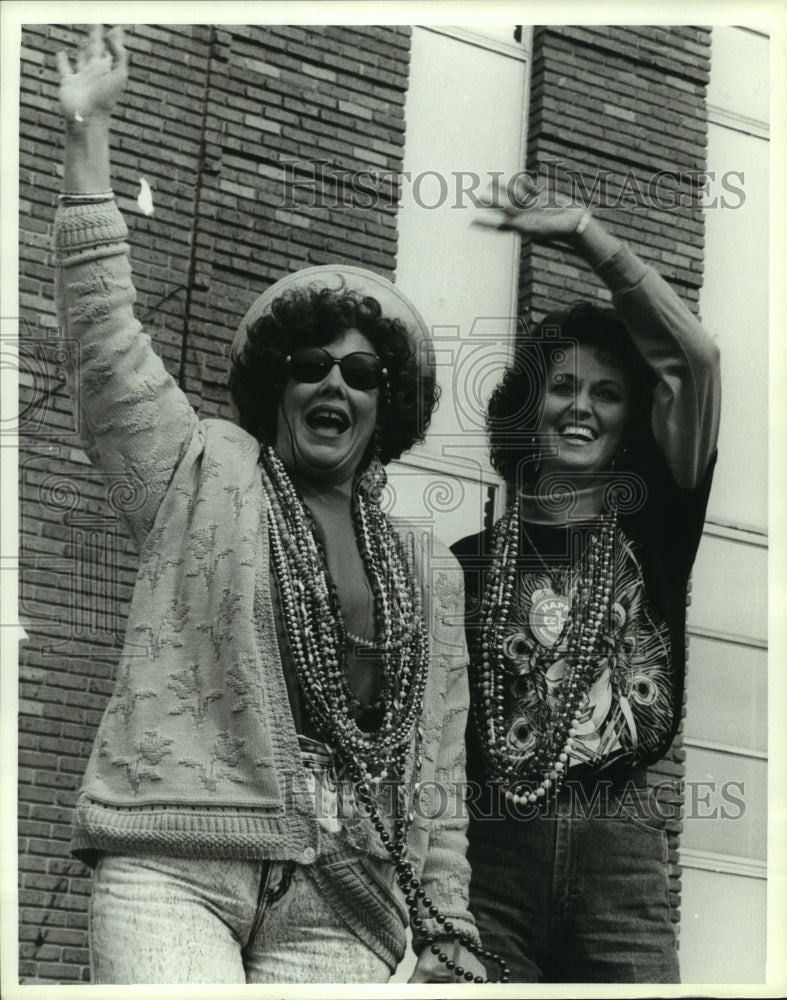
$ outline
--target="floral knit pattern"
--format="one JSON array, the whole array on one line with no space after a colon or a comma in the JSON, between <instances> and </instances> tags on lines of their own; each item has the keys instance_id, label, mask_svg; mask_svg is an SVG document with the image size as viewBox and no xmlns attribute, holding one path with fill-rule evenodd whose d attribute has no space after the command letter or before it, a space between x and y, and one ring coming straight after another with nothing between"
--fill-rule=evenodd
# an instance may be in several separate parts
<instances>
[{"instance_id":1,"label":"floral knit pattern","mask_svg":"<svg viewBox=\"0 0 787 1000\"><path fill-rule=\"evenodd\" d=\"M140 567L115 689L100 726L78 798L72 850L88 860L101 850L123 853L156 852L181 856L290 859L311 865L320 855L320 832L301 759L280 658L271 589L266 500L259 473L259 443L239 427L221 420L199 421L183 393L170 378L133 315L134 291L126 252L124 223L114 204L59 208L55 226L61 328L81 344L81 433L91 460L126 480L138 498L124 513L140 555ZM461 572L452 554L435 540L429 540L429 563L415 567L422 586L431 657L424 706L421 780L459 788L464 777L464 731L467 700L466 653L463 634ZM448 809L429 819L417 818L410 829L408 855L437 905L461 929L476 934L466 907L468 878L464 813ZM354 835L370 842L376 835L364 819ZM357 850L347 837L348 859Z\"/></svg>"}]
</instances>

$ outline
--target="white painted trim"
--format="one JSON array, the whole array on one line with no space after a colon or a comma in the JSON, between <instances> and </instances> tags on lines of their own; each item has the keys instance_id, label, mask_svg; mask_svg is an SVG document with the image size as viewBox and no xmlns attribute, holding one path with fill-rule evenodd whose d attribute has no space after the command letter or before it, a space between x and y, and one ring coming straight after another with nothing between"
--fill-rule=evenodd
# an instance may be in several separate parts
<instances>
[{"instance_id":1,"label":"white painted trim","mask_svg":"<svg viewBox=\"0 0 787 1000\"><path fill-rule=\"evenodd\" d=\"M765 880L767 876L767 865L765 861L753 858L722 854L681 847L679 851L679 864L685 869L701 870L708 871L718 874L728 874Z\"/></svg>"},{"instance_id":2,"label":"white painted trim","mask_svg":"<svg viewBox=\"0 0 787 1000\"><path fill-rule=\"evenodd\" d=\"M503 56L524 62L528 61L530 57L530 45L525 46L524 41L530 38L529 28L522 26L523 42L519 44L515 42L507 43L466 27L418 24L419 28L449 37L468 44L495 52ZM516 26L512 24L512 29Z\"/></svg>"},{"instance_id":3,"label":"white painted trim","mask_svg":"<svg viewBox=\"0 0 787 1000\"><path fill-rule=\"evenodd\" d=\"M730 755L760 760L767 763L768 759L768 751L749 747L744 747L700 739L684 735L683 743L685 748L692 748Z\"/></svg>"},{"instance_id":4,"label":"white painted trim","mask_svg":"<svg viewBox=\"0 0 787 1000\"><path fill-rule=\"evenodd\" d=\"M768 650L768 641L757 637L745 636L738 634L724 632L717 630L690 624L687 629L688 635L721 642L744 646L750 648L754 648L766 651Z\"/></svg>"},{"instance_id":5,"label":"white painted trim","mask_svg":"<svg viewBox=\"0 0 787 1000\"><path fill-rule=\"evenodd\" d=\"M744 524L708 519L705 524L703 533L716 537L722 538L741 543L766 548L768 547L768 533L766 529Z\"/></svg>"},{"instance_id":6,"label":"white painted trim","mask_svg":"<svg viewBox=\"0 0 787 1000\"><path fill-rule=\"evenodd\" d=\"M770 135L769 124L762 120L749 117L729 110L717 105L707 104L708 123L716 125L769 141Z\"/></svg>"}]
</instances>

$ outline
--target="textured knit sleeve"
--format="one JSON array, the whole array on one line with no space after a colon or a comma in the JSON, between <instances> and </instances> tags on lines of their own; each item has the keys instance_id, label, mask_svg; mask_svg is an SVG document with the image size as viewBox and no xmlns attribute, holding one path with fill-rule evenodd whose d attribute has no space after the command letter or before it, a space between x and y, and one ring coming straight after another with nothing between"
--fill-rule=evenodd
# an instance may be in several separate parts
<instances>
[{"instance_id":1,"label":"textured knit sleeve","mask_svg":"<svg viewBox=\"0 0 787 1000\"><path fill-rule=\"evenodd\" d=\"M432 567L433 603L432 663L442 662L445 666L441 687L441 729L433 786L428 807L431 820L429 840L422 877L422 885L427 895L457 929L478 941L474 919L467 909L470 871L467 859L467 823L465 757L465 732L469 700L466 644L464 634L464 593L461 569L454 556L435 541L434 546L439 559ZM445 931L435 921L426 919L423 934L445 935ZM414 947L418 951L424 942L422 936L414 936Z\"/></svg>"},{"instance_id":2,"label":"textured knit sleeve","mask_svg":"<svg viewBox=\"0 0 787 1000\"><path fill-rule=\"evenodd\" d=\"M658 379L654 395L652 423L655 438L668 463L677 485L683 488L692 488L702 481L716 447L718 437L721 387L718 348L710 336L674 291L654 269L645 265L628 247L624 246L596 268L596 272L611 290L615 307L622 317L638 348Z\"/></svg>"},{"instance_id":3,"label":"textured knit sleeve","mask_svg":"<svg viewBox=\"0 0 787 1000\"><path fill-rule=\"evenodd\" d=\"M75 414L81 441L92 462L117 481L113 496L119 486L125 496L122 512L139 547L150 529L165 491L198 423L191 405L165 369L133 313L135 294L128 255L125 223L114 201L60 207L56 214L54 230L57 314L63 335L79 344L74 363Z\"/></svg>"}]
</instances>

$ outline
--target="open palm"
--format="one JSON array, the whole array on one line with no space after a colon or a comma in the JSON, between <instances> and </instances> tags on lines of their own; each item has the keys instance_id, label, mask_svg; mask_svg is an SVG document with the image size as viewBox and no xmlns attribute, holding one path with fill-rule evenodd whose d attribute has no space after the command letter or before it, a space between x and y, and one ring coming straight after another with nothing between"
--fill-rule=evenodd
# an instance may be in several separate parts
<instances>
[{"instance_id":1,"label":"open palm","mask_svg":"<svg viewBox=\"0 0 787 1000\"><path fill-rule=\"evenodd\" d=\"M60 77L60 103L65 118L71 122L78 122L93 118L109 118L127 82L127 53L124 47L122 28L113 28L104 36L102 25L95 25L91 30L88 41L78 54L74 71L65 52L58 52L57 60Z\"/></svg>"},{"instance_id":2,"label":"open palm","mask_svg":"<svg viewBox=\"0 0 787 1000\"><path fill-rule=\"evenodd\" d=\"M482 211L472 222L478 227L517 232L537 242L567 241L574 233L584 213L584 209L564 199L547 196L525 172L519 175L512 191L508 186L493 184L481 200Z\"/></svg>"}]
</instances>

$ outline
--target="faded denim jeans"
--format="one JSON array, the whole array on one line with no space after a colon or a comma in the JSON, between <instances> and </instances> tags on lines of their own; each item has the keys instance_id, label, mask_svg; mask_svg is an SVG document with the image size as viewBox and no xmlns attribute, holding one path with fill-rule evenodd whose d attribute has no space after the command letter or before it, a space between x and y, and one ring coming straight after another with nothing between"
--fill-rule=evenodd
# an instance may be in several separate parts
<instances>
[{"instance_id":1,"label":"faded denim jeans","mask_svg":"<svg viewBox=\"0 0 787 1000\"><path fill-rule=\"evenodd\" d=\"M484 946L497 952L511 965L511 982L679 983L679 970L674 926L671 921L667 869L667 844L664 824L642 784L644 774L623 789L606 788L598 806L587 808L588 794L577 796L575 787L565 787L548 813L475 819L471 822L469 859L472 871L470 903Z\"/></svg>"},{"instance_id":2,"label":"faded denim jeans","mask_svg":"<svg viewBox=\"0 0 787 1000\"><path fill-rule=\"evenodd\" d=\"M388 966L340 921L306 873L305 867L292 862L187 859L148 855L139 857L104 855L97 864L90 910L91 979L93 983L132 984L386 982L391 975Z\"/></svg>"},{"instance_id":3,"label":"faded denim jeans","mask_svg":"<svg viewBox=\"0 0 787 1000\"><path fill-rule=\"evenodd\" d=\"M385 983L392 969L340 919L309 873L309 867L290 861L199 859L157 855L127 856L102 854L95 869L90 911L91 982L107 984ZM336 800L318 745L304 739L304 762L320 786L323 803ZM328 845L341 829L336 821L326 816L321 822Z\"/></svg>"}]
</instances>

